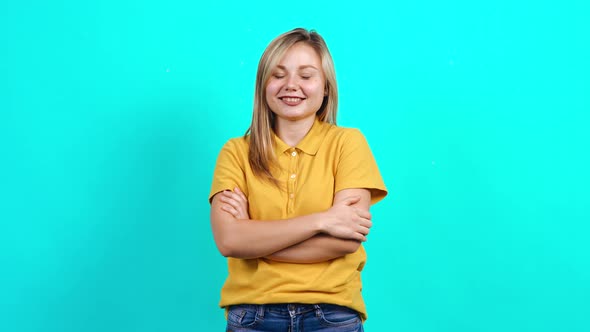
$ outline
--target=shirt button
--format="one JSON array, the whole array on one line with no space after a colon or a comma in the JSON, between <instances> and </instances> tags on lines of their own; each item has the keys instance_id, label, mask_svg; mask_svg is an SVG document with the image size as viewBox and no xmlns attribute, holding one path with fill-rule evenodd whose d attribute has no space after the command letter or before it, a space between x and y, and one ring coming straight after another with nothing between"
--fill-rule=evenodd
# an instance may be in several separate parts
<instances>
[{"instance_id":1,"label":"shirt button","mask_svg":"<svg viewBox=\"0 0 590 332\"><path fill-rule=\"evenodd\" d=\"M290 154L294 157L298 154L296 153L298 152L294 151Z\"/></svg>"},{"instance_id":2,"label":"shirt button","mask_svg":"<svg viewBox=\"0 0 590 332\"><path fill-rule=\"evenodd\" d=\"M294 198L294 194L291 193L290 196L290 198Z\"/></svg>"},{"instance_id":3,"label":"shirt button","mask_svg":"<svg viewBox=\"0 0 590 332\"><path fill-rule=\"evenodd\" d=\"M291 174L290 178L293 179L296 177L296 174Z\"/></svg>"}]
</instances>

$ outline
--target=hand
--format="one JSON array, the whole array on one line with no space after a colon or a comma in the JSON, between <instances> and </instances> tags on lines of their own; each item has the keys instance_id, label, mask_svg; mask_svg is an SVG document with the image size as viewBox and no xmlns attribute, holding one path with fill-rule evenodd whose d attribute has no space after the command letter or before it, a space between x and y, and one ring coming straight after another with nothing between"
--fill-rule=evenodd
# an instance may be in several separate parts
<instances>
[{"instance_id":1,"label":"hand","mask_svg":"<svg viewBox=\"0 0 590 332\"><path fill-rule=\"evenodd\" d=\"M248 201L246 197L242 191L237 187L232 191L227 190L220 193L220 200L223 204L221 205L221 209L231 214L234 218L239 219L249 219L248 206Z\"/></svg>"},{"instance_id":2,"label":"hand","mask_svg":"<svg viewBox=\"0 0 590 332\"><path fill-rule=\"evenodd\" d=\"M360 201L361 196L352 196L346 198L343 200L334 204L330 209L326 211L326 217L323 221L320 227L323 232L338 238L355 240L363 242L367 240L366 237L369 233L369 229L372 225L370 212L351 206Z\"/></svg>"}]
</instances>

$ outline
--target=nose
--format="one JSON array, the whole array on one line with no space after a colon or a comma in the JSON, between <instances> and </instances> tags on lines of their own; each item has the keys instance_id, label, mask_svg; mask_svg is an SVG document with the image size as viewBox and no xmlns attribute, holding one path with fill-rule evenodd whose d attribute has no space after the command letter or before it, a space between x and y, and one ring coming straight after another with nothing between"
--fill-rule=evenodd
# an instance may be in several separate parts
<instances>
[{"instance_id":1,"label":"nose","mask_svg":"<svg viewBox=\"0 0 590 332\"><path fill-rule=\"evenodd\" d=\"M290 91L297 90L298 86L298 84L297 77L294 75L289 75L285 86L286 90Z\"/></svg>"}]
</instances>

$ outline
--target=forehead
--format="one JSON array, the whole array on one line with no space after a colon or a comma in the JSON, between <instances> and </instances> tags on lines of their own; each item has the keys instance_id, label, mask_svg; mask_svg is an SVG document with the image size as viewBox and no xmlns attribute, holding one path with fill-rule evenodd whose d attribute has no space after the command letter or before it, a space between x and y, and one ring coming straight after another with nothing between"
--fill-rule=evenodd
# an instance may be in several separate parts
<instances>
[{"instance_id":1,"label":"forehead","mask_svg":"<svg viewBox=\"0 0 590 332\"><path fill-rule=\"evenodd\" d=\"M276 66L286 67L287 69L292 68L296 68L304 66L312 66L320 70L322 61L319 55L314 48L307 44L302 42L298 42L290 47L285 53Z\"/></svg>"}]
</instances>

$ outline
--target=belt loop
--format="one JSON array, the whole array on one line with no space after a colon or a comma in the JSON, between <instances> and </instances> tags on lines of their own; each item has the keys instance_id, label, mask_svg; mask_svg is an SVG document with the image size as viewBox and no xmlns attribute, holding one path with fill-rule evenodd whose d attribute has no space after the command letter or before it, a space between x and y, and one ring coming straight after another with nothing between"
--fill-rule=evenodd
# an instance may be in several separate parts
<instances>
[{"instance_id":1,"label":"belt loop","mask_svg":"<svg viewBox=\"0 0 590 332\"><path fill-rule=\"evenodd\" d=\"M265 318L264 317L265 308L263 304L257 306L257 316L261 318Z\"/></svg>"},{"instance_id":2,"label":"belt loop","mask_svg":"<svg viewBox=\"0 0 590 332\"><path fill-rule=\"evenodd\" d=\"M321 307L317 304L315 304L313 305L315 309L316 317L320 317L322 316L322 312Z\"/></svg>"}]
</instances>

